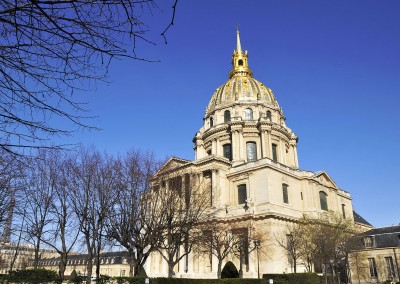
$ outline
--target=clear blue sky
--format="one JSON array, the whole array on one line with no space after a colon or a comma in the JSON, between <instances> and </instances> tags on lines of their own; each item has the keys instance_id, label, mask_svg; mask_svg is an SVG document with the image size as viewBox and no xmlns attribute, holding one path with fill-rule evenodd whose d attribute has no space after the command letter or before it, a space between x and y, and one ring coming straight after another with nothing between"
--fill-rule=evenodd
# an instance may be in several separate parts
<instances>
[{"instance_id":1,"label":"clear blue sky","mask_svg":"<svg viewBox=\"0 0 400 284\"><path fill-rule=\"evenodd\" d=\"M308 170L325 170L341 188L352 193L354 209L375 226L388 226L400 223L400 184L398 180L400 173L400 128L400 0L322 1L273 0L255 1L218 0L182 1L178 4L174 26L167 33L168 44L164 46L162 37L157 36L168 23L169 2L164 13L155 13L153 17L146 19L158 44L154 46L139 44L136 51L138 56L150 59L159 59L162 63L148 63L127 60L113 61L109 75L110 84L99 83L95 91L82 95L88 102L93 115L99 115L90 122L104 130L80 133L70 141L92 144L113 154L123 153L132 148L153 151L160 158L175 156L188 159L194 159L192 138L201 126L205 108L215 89L227 80L232 52L235 47L235 26L239 24L243 49L249 50L249 63L255 77L273 90L287 118L287 124L299 137L298 149L300 168Z\"/></svg>"}]
</instances>

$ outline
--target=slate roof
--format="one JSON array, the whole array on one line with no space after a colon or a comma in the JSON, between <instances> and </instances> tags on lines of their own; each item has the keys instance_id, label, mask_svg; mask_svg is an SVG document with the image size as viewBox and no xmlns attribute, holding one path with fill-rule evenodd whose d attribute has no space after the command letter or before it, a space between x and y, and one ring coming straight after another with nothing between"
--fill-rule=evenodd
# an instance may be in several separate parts
<instances>
[{"instance_id":1,"label":"slate roof","mask_svg":"<svg viewBox=\"0 0 400 284\"><path fill-rule=\"evenodd\" d=\"M390 226L392 227L375 228L358 235L362 238L369 236L373 237L373 247L376 248L398 247L400 247L400 226Z\"/></svg>"},{"instance_id":2,"label":"slate roof","mask_svg":"<svg viewBox=\"0 0 400 284\"><path fill-rule=\"evenodd\" d=\"M371 227L373 226L360 215L356 212L353 209L353 217L355 222L369 226L371 226Z\"/></svg>"}]
</instances>

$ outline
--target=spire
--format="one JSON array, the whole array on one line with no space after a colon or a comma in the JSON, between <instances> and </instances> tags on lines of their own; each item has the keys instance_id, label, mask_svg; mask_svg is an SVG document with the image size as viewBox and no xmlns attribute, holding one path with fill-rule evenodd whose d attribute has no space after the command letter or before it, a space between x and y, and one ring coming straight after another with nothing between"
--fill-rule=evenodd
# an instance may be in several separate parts
<instances>
[{"instance_id":1,"label":"spire","mask_svg":"<svg viewBox=\"0 0 400 284\"><path fill-rule=\"evenodd\" d=\"M252 71L248 66L248 54L247 50L244 52L242 51L240 37L240 33L237 25L236 29L237 41L237 45L236 49L233 54L232 59L232 68L230 72L229 73L229 78L231 78L234 76L248 76L252 77Z\"/></svg>"},{"instance_id":2,"label":"spire","mask_svg":"<svg viewBox=\"0 0 400 284\"><path fill-rule=\"evenodd\" d=\"M241 47L240 37L240 33L238 29L238 25L236 29L237 37L237 46L236 50L239 54L240 53L242 52Z\"/></svg>"}]
</instances>

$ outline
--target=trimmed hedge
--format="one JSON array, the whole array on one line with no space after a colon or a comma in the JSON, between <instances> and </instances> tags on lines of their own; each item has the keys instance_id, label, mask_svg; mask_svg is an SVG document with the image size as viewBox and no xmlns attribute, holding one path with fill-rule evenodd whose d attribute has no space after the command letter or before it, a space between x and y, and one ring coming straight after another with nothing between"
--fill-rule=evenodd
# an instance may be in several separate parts
<instances>
[{"instance_id":1,"label":"trimmed hedge","mask_svg":"<svg viewBox=\"0 0 400 284\"><path fill-rule=\"evenodd\" d=\"M323 278L314 273L292 273L290 274L264 274L263 277L265 279L272 279L274 280L274 284L276 283L283 284L317 284L326 283L321 281L325 279Z\"/></svg>"},{"instance_id":2,"label":"trimmed hedge","mask_svg":"<svg viewBox=\"0 0 400 284\"><path fill-rule=\"evenodd\" d=\"M49 283L57 281L58 277L57 272L51 270L41 269L26 269L28 270L23 270L11 271L9 275L7 275L5 280L8 282L17 283L25 283L34 284Z\"/></svg>"},{"instance_id":3,"label":"trimmed hedge","mask_svg":"<svg viewBox=\"0 0 400 284\"><path fill-rule=\"evenodd\" d=\"M264 279L240 279L236 278L228 279L230 278L222 279L201 279L179 278L150 278L150 284L269 284L268 280ZM146 278L136 277L115 277L114 280L119 284L144 284ZM281 283L275 282L274 283L279 284Z\"/></svg>"}]
</instances>

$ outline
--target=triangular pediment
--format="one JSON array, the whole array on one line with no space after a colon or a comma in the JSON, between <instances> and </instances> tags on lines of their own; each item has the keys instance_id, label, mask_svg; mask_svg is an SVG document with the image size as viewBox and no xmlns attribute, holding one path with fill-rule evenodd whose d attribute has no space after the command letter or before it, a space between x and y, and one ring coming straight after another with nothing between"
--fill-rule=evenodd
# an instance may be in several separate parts
<instances>
[{"instance_id":1,"label":"triangular pediment","mask_svg":"<svg viewBox=\"0 0 400 284\"><path fill-rule=\"evenodd\" d=\"M327 187L332 187L337 189L338 187L331 177L324 171L320 171L322 172L317 172L313 177L313 179Z\"/></svg>"},{"instance_id":2,"label":"triangular pediment","mask_svg":"<svg viewBox=\"0 0 400 284\"><path fill-rule=\"evenodd\" d=\"M160 174L162 174L173 169L178 168L180 167L191 163L192 162L188 160L175 157L171 157L164 163L156 173L154 176L156 176Z\"/></svg>"}]
</instances>

